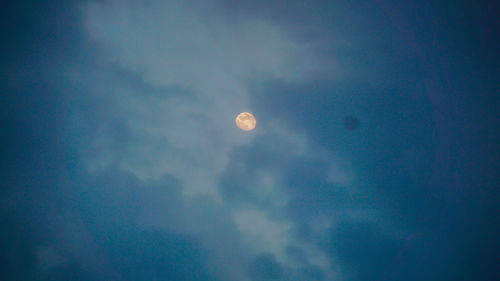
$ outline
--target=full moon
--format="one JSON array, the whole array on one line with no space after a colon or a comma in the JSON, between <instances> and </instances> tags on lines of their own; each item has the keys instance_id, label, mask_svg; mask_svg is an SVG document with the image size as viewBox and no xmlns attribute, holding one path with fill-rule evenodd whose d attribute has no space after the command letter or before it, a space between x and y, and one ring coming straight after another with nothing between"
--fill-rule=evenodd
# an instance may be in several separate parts
<instances>
[{"instance_id":1,"label":"full moon","mask_svg":"<svg viewBox=\"0 0 500 281\"><path fill-rule=\"evenodd\" d=\"M238 115L235 120L236 124L240 129L245 131L249 131L254 129L256 125L256 120L253 114L247 112L243 112L239 114Z\"/></svg>"}]
</instances>

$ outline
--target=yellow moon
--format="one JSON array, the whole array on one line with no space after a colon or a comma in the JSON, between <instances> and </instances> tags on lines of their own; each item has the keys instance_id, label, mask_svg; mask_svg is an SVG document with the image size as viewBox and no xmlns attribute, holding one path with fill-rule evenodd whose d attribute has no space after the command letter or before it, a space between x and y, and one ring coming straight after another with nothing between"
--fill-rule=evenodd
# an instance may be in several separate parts
<instances>
[{"instance_id":1,"label":"yellow moon","mask_svg":"<svg viewBox=\"0 0 500 281\"><path fill-rule=\"evenodd\" d=\"M236 124L240 129L245 131L249 131L254 129L256 125L256 120L253 114L247 112L243 112L239 114L238 115L235 120Z\"/></svg>"}]
</instances>

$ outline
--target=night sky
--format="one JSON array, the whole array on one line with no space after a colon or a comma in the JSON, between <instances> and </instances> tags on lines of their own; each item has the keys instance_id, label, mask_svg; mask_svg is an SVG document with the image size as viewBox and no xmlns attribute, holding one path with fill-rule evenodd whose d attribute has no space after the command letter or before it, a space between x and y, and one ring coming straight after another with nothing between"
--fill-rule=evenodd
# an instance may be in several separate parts
<instances>
[{"instance_id":1,"label":"night sky","mask_svg":"<svg viewBox=\"0 0 500 281\"><path fill-rule=\"evenodd\" d=\"M500 45L500 5L494 1L343 1L115 0L73 1L11 1L1 7L0 84L0 281L44 280L291 281L393 281L500 280ZM240 131L234 121L238 112L253 112L258 126L252 131Z\"/></svg>"}]
</instances>

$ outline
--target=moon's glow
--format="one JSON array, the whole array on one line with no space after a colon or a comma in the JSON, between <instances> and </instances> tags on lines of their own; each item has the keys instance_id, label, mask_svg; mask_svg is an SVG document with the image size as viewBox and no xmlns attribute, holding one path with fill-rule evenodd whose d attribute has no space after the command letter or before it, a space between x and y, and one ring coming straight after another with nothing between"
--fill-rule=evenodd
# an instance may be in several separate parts
<instances>
[{"instance_id":1,"label":"moon's glow","mask_svg":"<svg viewBox=\"0 0 500 281\"><path fill-rule=\"evenodd\" d=\"M246 112L242 112L237 116L235 120L236 124L240 129L245 131L249 131L254 129L256 125L256 120L254 116L250 113Z\"/></svg>"}]
</instances>

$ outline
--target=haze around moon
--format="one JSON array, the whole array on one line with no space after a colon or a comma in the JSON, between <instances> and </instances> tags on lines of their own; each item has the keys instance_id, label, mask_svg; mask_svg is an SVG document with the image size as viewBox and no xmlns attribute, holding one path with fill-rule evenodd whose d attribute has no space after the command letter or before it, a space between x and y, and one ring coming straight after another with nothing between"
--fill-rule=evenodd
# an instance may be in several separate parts
<instances>
[{"instance_id":1,"label":"haze around moon","mask_svg":"<svg viewBox=\"0 0 500 281\"><path fill-rule=\"evenodd\" d=\"M238 115L235 120L236 124L240 129L245 131L249 131L254 129L256 125L256 120L252 113L247 112L243 112L239 114Z\"/></svg>"}]
</instances>

